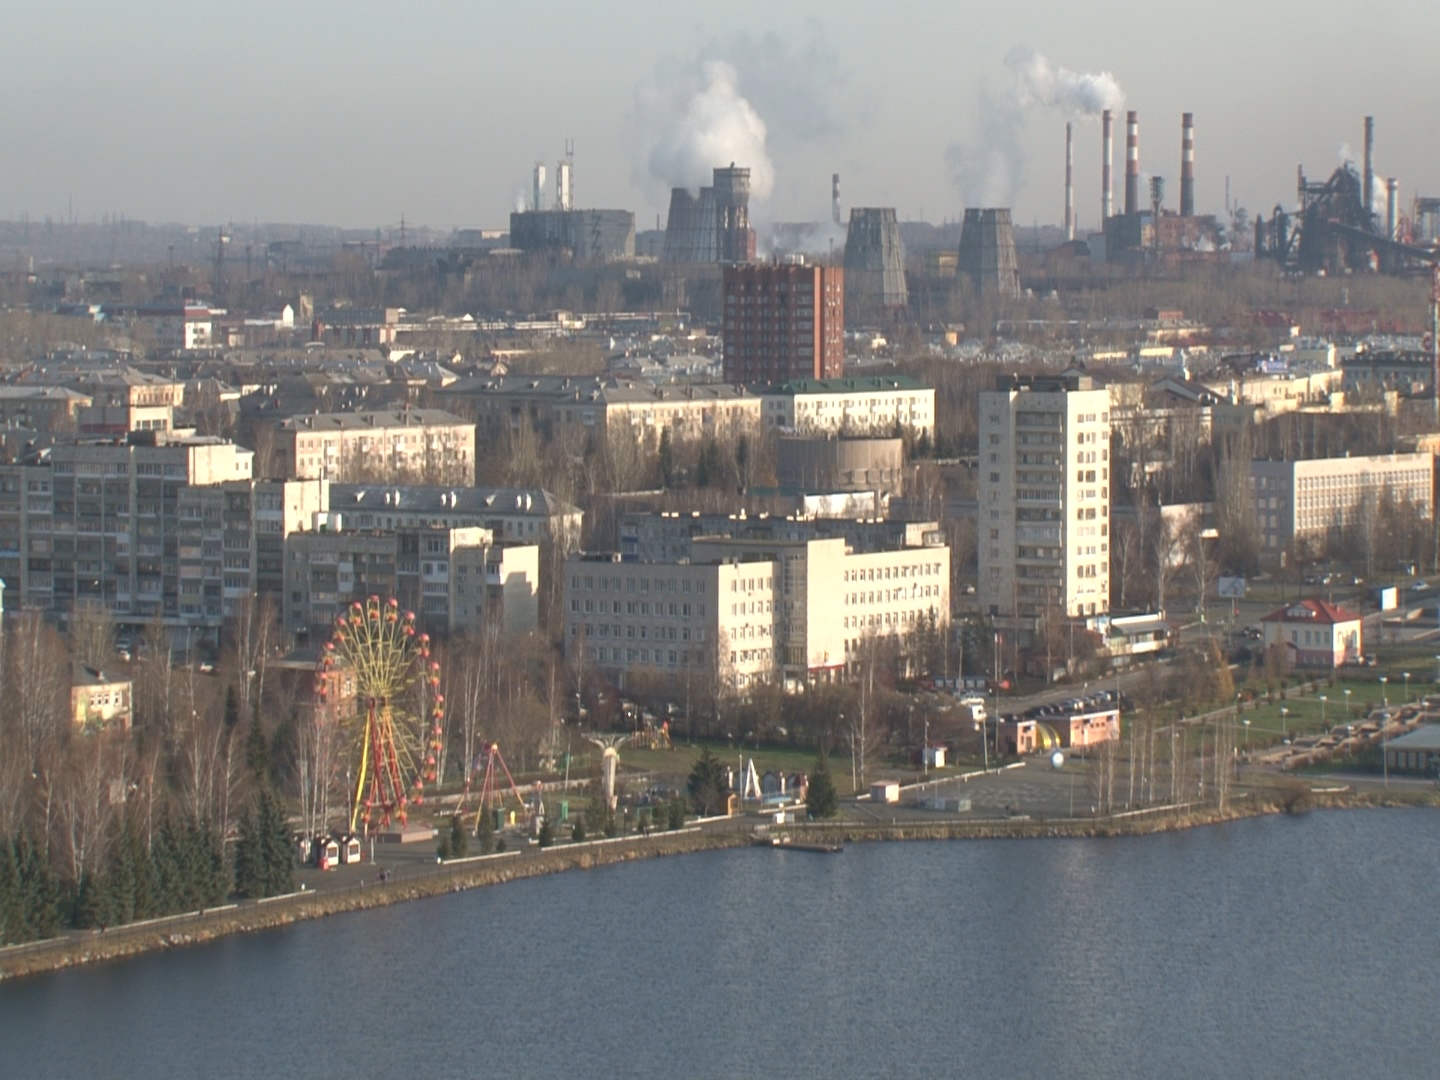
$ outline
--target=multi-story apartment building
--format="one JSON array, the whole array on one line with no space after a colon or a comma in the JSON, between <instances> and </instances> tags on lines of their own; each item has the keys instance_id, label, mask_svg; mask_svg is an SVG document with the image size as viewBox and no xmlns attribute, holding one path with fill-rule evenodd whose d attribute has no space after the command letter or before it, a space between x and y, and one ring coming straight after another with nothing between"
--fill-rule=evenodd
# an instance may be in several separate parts
<instances>
[{"instance_id":1,"label":"multi-story apartment building","mask_svg":"<svg viewBox=\"0 0 1440 1080\"><path fill-rule=\"evenodd\" d=\"M91 397L64 387L54 386L0 385L0 426L26 428L45 432L75 430L80 411L91 404Z\"/></svg>"},{"instance_id":2,"label":"multi-story apartment building","mask_svg":"<svg viewBox=\"0 0 1440 1080\"><path fill-rule=\"evenodd\" d=\"M336 617L352 603L373 595L396 598L404 609L415 611L421 627L433 634L452 634L493 624L506 634L529 632L537 627L539 548L533 544L497 546L490 531L479 527L411 527L366 531L335 530L325 521L325 528L290 535L286 540L283 621L287 634L294 640L316 642L327 640Z\"/></svg>"},{"instance_id":3,"label":"multi-story apartment building","mask_svg":"<svg viewBox=\"0 0 1440 1080\"><path fill-rule=\"evenodd\" d=\"M475 425L443 410L405 408L355 413L321 413L294 416L281 421L277 427L275 472L282 479L322 479L354 483L367 482L416 483L471 485L474 480L475 454Z\"/></svg>"},{"instance_id":4,"label":"multi-story apartment building","mask_svg":"<svg viewBox=\"0 0 1440 1080\"><path fill-rule=\"evenodd\" d=\"M1407 514L1427 519L1431 516L1434 493L1434 457L1427 452L1289 461L1253 460L1249 477L1263 554L1274 559L1295 544L1317 550L1341 540L1347 531L1361 526L1387 500Z\"/></svg>"},{"instance_id":5,"label":"multi-story apartment building","mask_svg":"<svg viewBox=\"0 0 1440 1080\"><path fill-rule=\"evenodd\" d=\"M619 527L619 551L624 559L650 563L675 562L690 556L692 543L698 539L724 537L754 541L801 541L841 538L850 552L886 551L906 547L923 547L927 537L940 531L937 522L817 517L779 517L766 514L751 516L740 514L659 512L636 512L623 514Z\"/></svg>"},{"instance_id":6,"label":"multi-story apartment building","mask_svg":"<svg viewBox=\"0 0 1440 1080\"><path fill-rule=\"evenodd\" d=\"M648 678L674 686L687 681L741 691L754 683L774 681L778 668L775 634L779 567L771 560L758 557L670 564L632 564L608 554L575 556L566 562L564 597L566 660L581 678L594 671L623 687Z\"/></svg>"},{"instance_id":7,"label":"multi-story apartment building","mask_svg":"<svg viewBox=\"0 0 1440 1080\"><path fill-rule=\"evenodd\" d=\"M1075 618L1109 610L1110 408L1108 391L1095 388L1090 377L1071 371L1052 377L1002 376L995 390L979 394L978 527L978 594L982 613L1011 621L1014 629L1033 630L1038 620L1053 610Z\"/></svg>"},{"instance_id":8,"label":"multi-story apartment building","mask_svg":"<svg viewBox=\"0 0 1440 1080\"><path fill-rule=\"evenodd\" d=\"M246 479L206 485L188 485L178 489L177 502L180 572L180 615L189 624L199 620L205 627L219 627L221 619L239 615L250 598L271 602L278 615L282 605L285 541L291 534L311 529L327 507L324 480L272 481ZM214 600L217 590L221 601L218 612Z\"/></svg>"},{"instance_id":9,"label":"multi-story apartment building","mask_svg":"<svg viewBox=\"0 0 1440 1080\"><path fill-rule=\"evenodd\" d=\"M250 480L252 451L217 438L168 438L162 433L138 433L126 441L60 443L43 456L24 464L0 466L0 573L15 605L67 616L77 604L94 603L110 610L120 624L142 625L157 617L172 627L218 627L223 616L221 577L204 581L180 574L181 491L190 485L207 486ZM217 561L224 542L215 539Z\"/></svg>"},{"instance_id":10,"label":"multi-story apartment building","mask_svg":"<svg viewBox=\"0 0 1440 1080\"><path fill-rule=\"evenodd\" d=\"M874 376L816 379L801 378L790 380L760 391L764 427L788 429L816 434L888 435L898 430L933 438L935 430L935 390L905 375Z\"/></svg>"},{"instance_id":11,"label":"multi-story apartment building","mask_svg":"<svg viewBox=\"0 0 1440 1080\"><path fill-rule=\"evenodd\" d=\"M788 688L798 689L812 682L836 679L855 672L868 646L878 639L899 638L929 630L944 631L950 624L950 551L938 529L921 535L919 541L857 552L842 538L795 540L719 537L695 539L691 559L699 561L768 558L775 563L779 576L775 631L779 673Z\"/></svg>"},{"instance_id":12,"label":"multi-story apartment building","mask_svg":"<svg viewBox=\"0 0 1440 1080\"><path fill-rule=\"evenodd\" d=\"M551 540L567 553L579 545L584 515L579 508L542 489L464 488L329 483L325 510L341 516L345 527L362 530L431 527L453 528L479 526L491 531L498 542L537 544Z\"/></svg>"},{"instance_id":13,"label":"multi-story apartment building","mask_svg":"<svg viewBox=\"0 0 1440 1080\"><path fill-rule=\"evenodd\" d=\"M653 447L665 432L677 442L742 432L756 434L760 429L761 398L741 387L719 384L661 387L613 377L547 376L497 376L455 381L436 395L473 415L483 438L499 439L527 425L543 435L627 432Z\"/></svg>"},{"instance_id":14,"label":"multi-story apartment building","mask_svg":"<svg viewBox=\"0 0 1440 1080\"><path fill-rule=\"evenodd\" d=\"M844 375L844 273L842 268L790 263L752 264L725 267L723 282L724 376L726 383L772 385L793 379L834 379Z\"/></svg>"}]
</instances>

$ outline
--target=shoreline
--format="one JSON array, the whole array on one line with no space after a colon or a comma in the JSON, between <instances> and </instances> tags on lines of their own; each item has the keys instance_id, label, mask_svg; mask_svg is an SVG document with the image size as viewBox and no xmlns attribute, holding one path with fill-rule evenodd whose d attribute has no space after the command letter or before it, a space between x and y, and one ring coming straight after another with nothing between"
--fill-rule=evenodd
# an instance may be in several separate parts
<instances>
[{"instance_id":1,"label":"shoreline","mask_svg":"<svg viewBox=\"0 0 1440 1080\"><path fill-rule=\"evenodd\" d=\"M839 843L929 840L1096 838L1152 835L1277 814L1327 810L1436 806L1433 792L1302 791L1251 793L1235 797L1224 811L1213 805L1162 807L1095 819L1019 817L978 821L828 822L765 829L687 830L581 844L561 845L521 856L473 858L418 879L364 885L340 892L297 894L111 928L107 930L0 948L0 981L217 940L224 937L287 926L294 923L546 875L653 858L753 845L758 836L790 835L800 842Z\"/></svg>"}]
</instances>

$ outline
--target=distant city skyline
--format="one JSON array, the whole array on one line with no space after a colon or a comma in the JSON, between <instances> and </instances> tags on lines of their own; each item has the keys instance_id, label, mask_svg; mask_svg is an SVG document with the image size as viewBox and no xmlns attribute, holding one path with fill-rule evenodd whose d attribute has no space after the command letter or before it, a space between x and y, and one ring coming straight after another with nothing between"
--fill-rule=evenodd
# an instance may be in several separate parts
<instances>
[{"instance_id":1,"label":"distant city skyline","mask_svg":"<svg viewBox=\"0 0 1440 1080\"><path fill-rule=\"evenodd\" d=\"M0 219L95 221L105 215L196 224L260 221L383 227L399 224L504 228L537 160L550 175L573 139L575 205L632 209L642 230L663 219L668 184L685 182L731 155L757 172L756 221L829 220L831 173L840 173L842 206L895 206L902 220L956 220L967 205L1011 204L1018 224L1061 222L1064 120L1076 117L1076 208L1081 231L1099 226L1100 125L1085 115L1113 99L1139 111L1141 171L1166 177L1168 205L1177 202L1181 111L1196 114L1197 212L1220 213L1228 174L1233 201L1255 213L1295 201L1295 166L1320 179L1360 146L1363 116L1376 116L1376 173L1399 178L1403 206L1417 193L1440 194L1440 143L1429 137L1434 81L1426 48L1434 9L1418 0L1379 0L1366 6L1216 1L1202 7L1034 2L999 8L924 2L895 7L834 0L777 6L744 0L707 9L640 0L603 9L569 2L543 7L375 3L285 5L266 0L233 8L139 0L121 8L91 0L41 4L25 0L0 14ZM1117 126L1116 191L1123 185L1123 129Z\"/></svg>"}]
</instances>

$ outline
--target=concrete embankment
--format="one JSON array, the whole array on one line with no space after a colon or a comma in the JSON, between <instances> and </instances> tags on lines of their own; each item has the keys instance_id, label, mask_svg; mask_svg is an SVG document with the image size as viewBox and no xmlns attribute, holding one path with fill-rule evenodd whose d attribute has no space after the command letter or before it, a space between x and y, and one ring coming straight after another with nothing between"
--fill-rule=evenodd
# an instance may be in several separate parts
<instances>
[{"instance_id":1,"label":"concrete embankment","mask_svg":"<svg viewBox=\"0 0 1440 1080\"><path fill-rule=\"evenodd\" d=\"M560 846L532 853L463 860L418 877L364 885L342 890L301 893L259 902L230 905L204 913L194 913L0 949L0 979L214 940L230 934L262 930L329 915L366 909L569 870L585 869L646 858L738 846L749 841L743 831L709 832L687 828L681 832Z\"/></svg>"},{"instance_id":2,"label":"concrete embankment","mask_svg":"<svg viewBox=\"0 0 1440 1080\"><path fill-rule=\"evenodd\" d=\"M222 936L283 926L301 921L570 870L580 870L641 859L750 845L756 833L750 827L717 830L691 828L676 832L560 846L540 851L468 859L435 868L423 876L238 904L200 914L189 914L0 949L0 979L214 940ZM890 822L846 820L771 828L766 832L817 845L889 840L945 840L956 839L1135 836L1203 826L1262 815L1310 810L1394 806L1435 806L1440 800L1434 791L1388 789L1382 792L1358 793L1348 788L1315 788L1294 784L1282 790L1266 790L1234 796L1223 810L1211 804L1158 807L1095 818L1044 819L1021 816L983 820L952 818L930 821L912 818Z\"/></svg>"}]
</instances>

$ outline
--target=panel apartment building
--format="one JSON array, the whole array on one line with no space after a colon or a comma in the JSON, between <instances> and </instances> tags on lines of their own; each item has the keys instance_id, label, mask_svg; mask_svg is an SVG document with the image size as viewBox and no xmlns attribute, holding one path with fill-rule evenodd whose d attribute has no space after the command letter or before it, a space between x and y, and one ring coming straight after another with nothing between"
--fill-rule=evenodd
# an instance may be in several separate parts
<instances>
[{"instance_id":1,"label":"panel apartment building","mask_svg":"<svg viewBox=\"0 0 1440 1080\"><path fill-rule=\"evenodd\" d=\"M1427 519L1431 516L1434 493L1434 457L1426 452L1288 461L1255 460L1251 464L1249 476L1264 557L1275 558L1295 545L1311 548L1317 554L1328 544L1338 543L1348 531L1362 525L1365 516L1388 497L1397 506L1408 504L1410 514Z\"/></svg>"},{"instance_id":2,"label":"panel apartment building","mask_svg":"<svg viewBox=\"0 0 1440 1080\"><path fill-rule=\"evenodd\" d=\"M1073 371L1056 376L1005 376L998 380L997 389L979 394L978 595L982 612L1009 621L1013 629L1032 630L1048 608L1075 617L1104 613L1109 608L1110 413L1109 392L1095 387L1090 377Z\"/></svg>"},{"instance_id":3,"label":"panel apartment building","mask_svg":"<svg viewBox=\"0 0 1440 1080\"><path fill-rule=\"evenodd\" d=\"M906 375L872 376L816 379L802 378L789 380L762 391L764 427L790 429L806 434L890 435L897 429L933 438L935 430L935 390Z\"/></svg>"},{"instance_id":4,"label":"panel apartment building","mask_svg":"<svg viewBox=\"0 0 1440 1080\"><path fill-rule=\"evenodd\" d=\"M749 264L726 267L723 279L723 367L725 383L772 385L795 379L832 379L844 375L843 269L786 262L782 264Z\"/></svg>"},{"instance_id":5,"label":"panel apartment building","mask_svg":"<svg viewBox=\"0 0 1440 1080\"><path fill-rule=\"evenodd\" d=\"M405 408L353 413L317 413L288 417L276 426L276 459L272 471L284 479L320 479L356 483L370 481L401 483L472 485L474 481L475 457L475 424L442 410Z\"/></svg>"},{"instance_id":6,"label":"panel apartment building","mask_svg":"<svg viewBox=\"0 0 1440 1080\"><path fill-rule=\"evenodd\" d=\"M163 433L137 433L126 440L85 441L59 444L29 463L0 466L0 573L13 604L67 617L77 604L94 603L112 612L119 624L142 625L157 617L171 627L218 628L223 618L223 539L218 518L213 538L191 535L188 503L183 494L189 486L216 486L251 482L252 451L216 438L169 438ZM208 576L198 562L207 555L214 572ZM182 534L187 538L182 560Z\"/></svg>"},{"instance_id":7,"label":"panel apartment building","mask_svg":"<svg viewBox=\"0 0 1440 1080\"><path fill-rule=\"evenodd\" d=\"M622 563L617 554L577 555L567 561L564 597L566 659L572 670L583 676L594 671L622 688L646 679L676 686L692 680L697 688L717 680L731 690L742 690L757 682L772 682L776 668L775 614L778 566L772 559L758 558L659 564Z\"/></svg>"},{"instance_id":8,"label":"panel apartment building","mask_svg":"<svg viewBox=\"0 0 1440 1080\"><path fill-rule=\"evenodd\" d=\"M809 529L770 528L762 527L691 538L686 555L657 561L616 562L612 580L624 582L622 597L591 596L593 574L577 574L574 559L567 567L566 615L567 655L577 657L576 650L622 686L643 667L671 682L688 676L685 663L704 663L738 691L757 679L782 681L788 690L853 673L868 640L910 634L930 625L943 630L950 622L950 552L937 528L921 526L885 542L857 546L842 536L817 536ZM746 582L743 596L722 598L721 608L688 609L694 622L688 630L681 624L675 662L669 661L670 624L642 605L632 608L632 601L644 599L645 585L631 598L631 581L705 574L723 566L741 567L740 575L722 579ZM645 543L650 551L673 555L671 536L653 535ZM693 633L698 627L707 637L700 639L725 646L696 652ZM764 586L749 586L754 567L765 567ZM658 633L667 644L656 662L653 644ZM648 647L652 655L648 663L629 651ZM619 653L614 647L617 631L623 639ZM682 618L688 607L680 600Z\"/></svg>"},{"instance_id":9,"label":"panel apartment building","mask_svg":"<svg viewBox=\"0 0 1440 1080\"><path fill-rule=\"evenodd\" d=\"M455 527L410 526L384 530L352 531L333 527L333 518L315 530L291 534L286 543L283 623L288 639L315 644L328 639L335 618L352 604L373 595L396 598L404 609L413 610L422 629L432 634L452 634L496 624L504 635L529 632L538 626L539 547L533 544L498 546L491 531L477 526Z\"/></svg>"}]
</instances>

